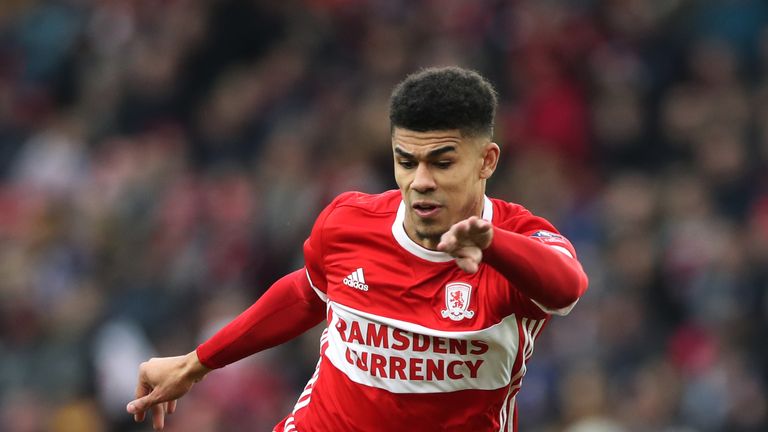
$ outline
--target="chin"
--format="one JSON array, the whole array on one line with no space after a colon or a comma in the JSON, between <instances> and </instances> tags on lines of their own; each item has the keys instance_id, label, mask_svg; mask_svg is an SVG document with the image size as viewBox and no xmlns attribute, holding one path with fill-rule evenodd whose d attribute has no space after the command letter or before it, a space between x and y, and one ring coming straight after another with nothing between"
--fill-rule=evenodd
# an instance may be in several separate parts
<instances>
[{"instance_id":1,"label":"chin","mask_svg":"<svg viewBox=\"0 0 768 432\"><path fill-rule=\"evenodd\" d=\"M438 239L448 230L443 227L438 226L434 225L422 225L415 228L416 235L423 239Z\"/></svg>"}]
</instances>

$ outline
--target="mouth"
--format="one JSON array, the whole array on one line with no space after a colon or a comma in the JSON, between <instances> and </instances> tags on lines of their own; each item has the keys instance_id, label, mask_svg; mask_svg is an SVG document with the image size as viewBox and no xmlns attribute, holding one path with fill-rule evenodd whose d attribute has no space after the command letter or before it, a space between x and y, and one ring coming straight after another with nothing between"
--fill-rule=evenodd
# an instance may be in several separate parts
<instances>
[{"instance_id":1,"label":"mouth","mask_svg":"<svg viewBox=\"0 0 768 432\"><path fill-rule=\"evenodd\" d=\"M411 207L416 214L421 218L430 218L435 216L443 207L439 204L434 202L428 201L417 201L413 202Z\"/></svg>"}]
</instances>

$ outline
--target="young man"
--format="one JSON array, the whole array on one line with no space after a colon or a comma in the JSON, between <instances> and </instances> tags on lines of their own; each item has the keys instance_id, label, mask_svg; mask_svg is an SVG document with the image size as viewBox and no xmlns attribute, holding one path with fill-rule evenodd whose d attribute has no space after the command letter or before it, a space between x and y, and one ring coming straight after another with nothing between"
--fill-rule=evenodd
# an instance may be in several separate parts
<instances>
[{"instance_id":1,"label":"young man","mask_svg":"<svg viewBox=\"0 0 768 432\"><path fill-rule=\"evenodd\" d=\"M485 197L486 182L496 168L500 147L491 141L496 105L495 91L484 78L472 71L451 67L425 70L405 78L393 91L390 113L395 174L399 190L373 195L352 192L339 195L319 216L304 247L305 267L278 280L257 302L217 334L186 356L153 359L141 365L136 398L126 408L140 422L151 409L155 428L163 428L164 414L175 411L175 402L209 371L289 340L325 319L328 325L322 335L319 364L292 411L274 430L278 432L343 431L484 431L515 430L517 418L515 402L536 339L551 314L567 314L587 287L587 280L572 246L551 224L518 205Z\"/></svg>"}]
</instances>

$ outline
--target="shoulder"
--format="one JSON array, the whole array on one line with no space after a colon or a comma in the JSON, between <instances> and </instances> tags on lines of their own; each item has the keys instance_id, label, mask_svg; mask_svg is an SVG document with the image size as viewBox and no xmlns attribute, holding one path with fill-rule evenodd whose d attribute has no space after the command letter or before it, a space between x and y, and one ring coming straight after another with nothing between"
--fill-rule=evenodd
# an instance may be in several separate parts
<instances>
[{"instance_id":1,"label":"shoulder","mask_svg":"<svg viewBox=\"0 0 768 432\"><path fill-rule=\"evenodd\" d=\"M338 196L327 206L318 219L325 230L335 231L339 230L346 231L350 228L358 229L362 227L373 227L380 228L379 224L384 224L395 217L401 200L400 191L392 190L378 194L369 194L355 191L342 193Z\"/></svg>"},{"instance_id":2,"label":"shoulder","mask_svg":"<svg viewBox=\"0 0 768 432\"><path fill-rule=\"evenodd\" d=\"M362 238L370 237L387 231L395 217L400 201L400 191L393 190L378 194L368 194L354 191L342 193L333 199L318 216L312 229L307 247L313 247L318 251L323 251L330 244L340 241L358 241Z\"/></svg>"},{"instance_id":3,"label":"shoulder","mask_svg":"<svg viewBox=\"0 0 768 432\"><path fill-rule=\"evenodd\" d=\"M369 194L355 191L345 192L337 196L330 205L336 212L347 213L353 213L358 212L374 214L391 214L396 213L401 199L400 191L395 190L391 190L378 194Z\"/></svg>"},{"instance_id":4,"label":"shoulder","mask_svg":"<svg viewBox=\"0 0 768 432\"><path fill-rule=\"evenodd\" d=\"M521 234L529 234L541 230L558 233L553 224L543 217L535 215L523 206L519 204L508 202L500 199L490 198L493 205L494 212L493 217L493 224L507 230Z\"/></svg>"}]
</instances>

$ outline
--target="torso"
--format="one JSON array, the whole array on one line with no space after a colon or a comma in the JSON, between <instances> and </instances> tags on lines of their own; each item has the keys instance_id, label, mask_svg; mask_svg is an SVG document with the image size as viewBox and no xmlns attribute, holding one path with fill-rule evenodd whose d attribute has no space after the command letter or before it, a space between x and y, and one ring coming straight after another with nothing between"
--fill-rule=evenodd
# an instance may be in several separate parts
<instances>
[{"instance_id":1,"label":"torso","mask_svg":"<svg viewBox=\"0 0 768 432\"><path fill-rule=\"evenodd\" d=\"M328 328L323 335L318 371L284 426L284 431L345 430L375 431L410 430L428 431L463 430L483 431L514 430L514 400L525 372L525 363L532 353L535 339L549 317L529 300L522 297L513 285L488 265L482 264L476 274L461 271L449 256L421 248L408 238L402 229L402 210L399 192L391 191L380 195L352 195L338 199L319 232L313 231L313 236L321 235L322 251L308 249L307 265L310 281L327 303ZM539 220L519 206L486 198L483 217L506 229L532 231Z\"/></svg>"}]
</instances>

